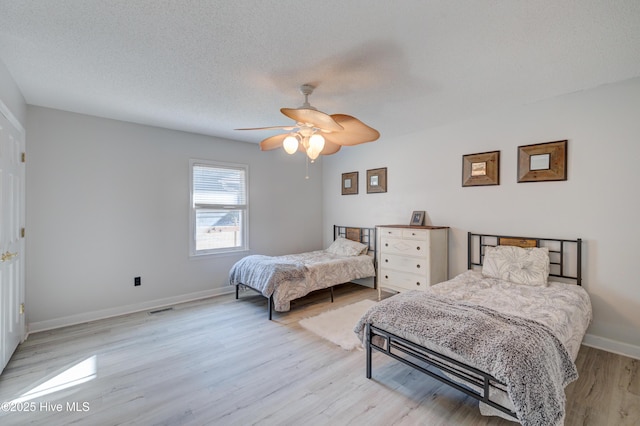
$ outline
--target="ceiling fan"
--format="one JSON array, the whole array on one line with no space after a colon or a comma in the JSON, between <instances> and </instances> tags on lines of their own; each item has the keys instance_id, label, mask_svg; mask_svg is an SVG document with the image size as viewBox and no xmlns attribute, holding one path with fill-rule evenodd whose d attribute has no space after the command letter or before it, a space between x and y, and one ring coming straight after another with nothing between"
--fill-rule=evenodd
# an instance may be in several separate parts
<instances>
[{"instance_id":1,"label":"ceiling fan","mask_svg":"<svg viewBox=\"0 0 640 426\"><path fill-rule=\"evenodd\" d=\"M299 88L305 99L304 104L298 108L281 108L280 111L286 116L294 120L297 124L290 126L278 126L236 129L237 130L262 130L281 129L288 132L266 138L260 142L260 148L264 151L276 149L282 146L287 153L292 154L300 150L305 153L312 162L320 155L330 155L339 151L342 146L351 146L377 140L380 135L378 131L368 126L353 116L342 114L335 114L329 115L323 112L319 111L308 102L308 96L313 93L315 86L308 84L304 84Z\"/></svg>"}]
</instances>

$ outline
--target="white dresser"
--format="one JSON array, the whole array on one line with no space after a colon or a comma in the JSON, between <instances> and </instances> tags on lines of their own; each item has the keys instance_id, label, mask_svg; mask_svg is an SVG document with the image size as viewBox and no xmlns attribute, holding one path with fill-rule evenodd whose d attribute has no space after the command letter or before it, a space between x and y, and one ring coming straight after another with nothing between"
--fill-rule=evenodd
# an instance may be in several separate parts
<instances>
[{"instance_id":1,"label":"white dresser","mask_svg":"<svg viewBox=\"0 0 640 426\"><path fill-rule=\"evenodd\" d=\"M378 295L380 300L382 289L398 292L416 289L425 290L429 286L444 281L448 279L448 227L432 226L386 225L377 227L377 245L378 257L377 261Z\"/></svg>"}]
</instances>

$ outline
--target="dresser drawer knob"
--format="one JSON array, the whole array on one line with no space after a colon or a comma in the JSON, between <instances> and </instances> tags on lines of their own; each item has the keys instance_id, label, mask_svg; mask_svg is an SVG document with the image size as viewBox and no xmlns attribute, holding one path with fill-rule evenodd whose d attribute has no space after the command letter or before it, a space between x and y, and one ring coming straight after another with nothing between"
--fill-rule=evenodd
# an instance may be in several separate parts
<instances>
[{"instance_id":1,"label":"dresser drawer knob","mask_svg":"<svg viewBox=\"0 0 640 426\"><path fill-rule=\"evenodd\" d=\"M421 250L421 248L422 247L418 246L417 245L416 250L420 251L418 250Z\"/></svg>"},{"instance_id":2,"label":"dresser drawer knob","mask_svg":"<svg viewBox=\"0 0 640 426\"><path fill-rule=\"evenodd\" d=\"M389 278L388 275L385 275L385 279L388 279Z\"/></svg>"},{"instance_id":3,"label":"dresser drawer knob","mask_svg":"<svg viewBox=\"0 0 640 426\"><path fill-rule=\"evenodd\" d=\"M416 282L416 285L419 286L420 286L420 282Z\"/></svg>"},{"instance_id":4,"label":"dresser drawer knob","mask_svg":"<svg viewBox=\"0 0 640 426\"><path fill-rule=\"evenodd\" d=\"M416 264L418 265L416 266L418 269L422 267L421 266L420 264Z\"/></svg>"},{"instance_id":5,"label":"dresser drawer knob","mask_svg":"<svg viewBox=\"0 0 640 426\"><path fill-rule=\"evenodd\" d=\"M386 260L384 261L388 263L388 259L384 259Z\"/></svg>"},{"instance_id":6,"label":"dresser drawer knob","mask_svg":"<svg viewBox=\"0 0 640 426\"><path fill-rule=\"evenodd\" d=\"M388 243L385 243L385 247L388 247Z\"/></svg>"}]
</instances>

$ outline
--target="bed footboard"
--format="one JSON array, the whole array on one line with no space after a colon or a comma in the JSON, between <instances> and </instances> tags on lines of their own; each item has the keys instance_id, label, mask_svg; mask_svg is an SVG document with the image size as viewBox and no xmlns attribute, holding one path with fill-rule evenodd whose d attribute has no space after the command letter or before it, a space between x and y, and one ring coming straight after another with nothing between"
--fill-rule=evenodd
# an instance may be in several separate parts
<instances>
[{"instance_id":1,"label":"bed footboard","mask_svg":"<svg viewBox=\"0 0 640 426\"><path fill-rule=\"evenodd\" d=\"M366 375L368 379L372 379L372 354L374 350L382 353L462 392L481 402L482 402L511 416L517 418L514 412L490 399L490 388L498 389L505 385L487 373L432 350L421 346L367 323L365 327ZM450 376L456 377L459 381L454 381Z\"/></svg>"}]
</instances>

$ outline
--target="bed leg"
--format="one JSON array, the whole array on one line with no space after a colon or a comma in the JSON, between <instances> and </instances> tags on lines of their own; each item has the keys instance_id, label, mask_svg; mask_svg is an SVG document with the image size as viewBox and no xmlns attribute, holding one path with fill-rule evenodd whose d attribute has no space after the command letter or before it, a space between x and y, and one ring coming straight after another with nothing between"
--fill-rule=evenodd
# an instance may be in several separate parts
<instances>
[{"instance_id":1,"label":"bed leg","mask_svg":"<svg viewBox=\"0 0 640 426\"><path fill-rule=\"evenodd\" d=\"M332 304L334 301L334 291L333 287L334 286L330 287L331 301Z\"/></svg>"},{"instance_id":2,"label":"bed leg","mask_svg":"<svg viewBox=\"0 0 640 426\"><path fill-rule=\"evenodd\" d=\"M239 299L239 284L236 284L235 287L235 298L236 300Z\"/></svg>"},{"instance_id":3,"label":"bed leg","mask_svg":"<svg viewBox=\"0 0 640 426\"><path fill-rule=\"evenodd\" d=\"M370 342L371 337L370 330L370 325L368 322L365 326L365 339L366 361L366 377L371 380L372 374L372 367L371 363L372 359L372 352Z\"/></svg>"},{"instance_id":4,"label":"bed leg","mask_svg":"<svg viewBox=\"0 0 640 426\"><path fill-rule=\"evenodd\" d=\"M272 316L273 300L273 296L269 296L268 301L268 316L269 320L272 320Z\"/></svg>"}]
</instances>

